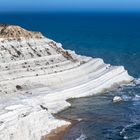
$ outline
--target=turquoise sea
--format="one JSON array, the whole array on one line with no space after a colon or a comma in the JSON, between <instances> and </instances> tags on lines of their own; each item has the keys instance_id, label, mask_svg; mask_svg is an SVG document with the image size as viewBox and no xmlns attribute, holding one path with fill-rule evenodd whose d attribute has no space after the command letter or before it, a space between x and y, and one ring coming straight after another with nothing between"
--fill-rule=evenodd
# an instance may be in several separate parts
<instances>
[{"instance_id":1,"label":"turquoise sea","mask_svg":"<svg viewBox=\"0 0 140 140\"><path fill-rule=\"evenodd\" d=\"M128 70L129 74L135 77L136 84L130 85L123 87L111 92L107 92L106 94L84 98L76 99L71 100L72 107L66 110L62 111L59 115L67 118L76 119L83 119L77 124L65 135L64 140L122 140L126 139L131 140L140 140L140 72L140 13L0 13L0 23L18 24L19 25L30 30L39 31L43 33L46 36L54 40L62 43L64 48L67 49L75 50L76 53L94 57L99 57L103 58L105 62L114 65L122 65ZM124 102L113 104L112 100L115 95L123 96Z\"/></svg>"}]
</instances>

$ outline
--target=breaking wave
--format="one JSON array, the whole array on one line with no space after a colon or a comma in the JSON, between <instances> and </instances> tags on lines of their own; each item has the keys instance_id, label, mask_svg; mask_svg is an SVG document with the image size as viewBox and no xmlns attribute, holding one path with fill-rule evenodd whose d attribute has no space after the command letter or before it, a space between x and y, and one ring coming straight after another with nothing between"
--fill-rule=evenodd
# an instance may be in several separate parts
<instances>
[{"instance_id":1,"label":"breaking wave","mask_svg":"<svg viewBox=\"0 0 140 140\"><path fill-rule=\"evenodd\" d=\"M139 101L140 100L140 96L136 94L137 95L130 95L132 96L128 95L122 95L122 99L125 101Z\"/></svg>"},{"instance_id":2,"label":"breaking wave","mask_svg":"<svg viewBox=\"0 0 140 140\"><path fill-rule=\"evenodd\" d=\"M140 85L140 78L135 78L135 80L134 81L136 85Z\"/></svg>"},{"instance_id":3,"label":"breaking wave","mask_svg":"<svg viewBox=\"0 0 140 140\"><path fill-rule=\"evenodd\" d=\"M76 138L76 140L86 140L87 138L87 136L86 135L82 133L79 138Z\"/></svg>"},{"instance_id":4,"label":"breaking wave","mask_svg":"<svg viewBox=\"0 0 140 140\"><path fill-rule=\"evenodd\" d=\"M120 135L123 136L123 139L129 139L140 140L140 134L139 136L140 128L140 124L135 122L136 123L134 123L127 125L121 130Z\"/></svg>"}]
</instances>

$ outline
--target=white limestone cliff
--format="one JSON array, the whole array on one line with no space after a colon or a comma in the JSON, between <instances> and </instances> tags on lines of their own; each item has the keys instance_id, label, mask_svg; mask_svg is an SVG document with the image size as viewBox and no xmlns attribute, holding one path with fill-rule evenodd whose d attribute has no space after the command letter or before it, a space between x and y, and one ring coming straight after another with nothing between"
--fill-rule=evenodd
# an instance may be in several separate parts
<instances>
[{"instance_id":1,"label":"white limestone cliff","mask_svg":"<svg viewBox=\"0 0 140 140\"><path fill-rule=\"evenodd\" d=\"M100 93L107 89L124 84L130 83L133 79L133 77L129 76L127 72L123 66L113 66L104 63L102 59L98 58L94 58L78 55L72 51L63 49L61 44L54 41L45 37L41 33L31 32L26 30L18 26L6 25L0 25L0 140L22 140L40 140L43 135L50 133L50 131L60 126L70 123L63 120L59 120L53 117L51 113L56 113L61 110L70 106L70 104L66 100L70 98L75 98L89 96Z\"/></svg>"}]
</instances>

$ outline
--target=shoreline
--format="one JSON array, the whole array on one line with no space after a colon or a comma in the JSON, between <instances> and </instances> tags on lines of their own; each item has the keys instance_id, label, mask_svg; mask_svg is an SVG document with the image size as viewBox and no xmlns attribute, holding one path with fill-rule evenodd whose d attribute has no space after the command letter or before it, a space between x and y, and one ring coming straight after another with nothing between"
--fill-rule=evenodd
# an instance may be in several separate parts
<instances>
[{"instance_id":1,"label":"shoreline","mask_svg":"<svg viewBox=\"0 0 140 140\"><path fill-rule=\"evenodd\" d=\"M126 83L129 83L135 79L131 76L130 76L123 66L113 66L109 64L104 63L103 59L99 58L94 58L76 54L74 51L68 50L63 49L62 44L47 38L39 33L39 38L36 33L28 31L18 26L9 25L5 27L1 26L1 30L6 33L6 36L2 34L0 42L1 48L1 56L0 91L1 89L0 96L1 94L0 102L0 139L9 140L19 140L18 137L21 140L40 140L42 136L49 134L53 130L59 130L55 128L71 124L69 120L66 122L64 118L60 119L56 119L59 117L55 117L54 113L57 113L72 105L66 100L73 98L78 98L90 96L102 93L108 89L114 88ZM16 51L16 55L12 55L15 53Z\"/></svg>"},{"instance_id":2,"label":"shoreline","mask_svg":"<svg viewBox=\"0 0 140 140\"><path fill-rule=\"evenodd\" d=\"M71 128L79 122L78 120L72 120L64 118L58 115L53 115L56 119L63 120L70 122L70 124L68 125L64 125L57 128L53 130L48 134L44 136L42 136L41 140L62 140L64 137L66 133L68 133Z\"/></svg>"}]
</instances>

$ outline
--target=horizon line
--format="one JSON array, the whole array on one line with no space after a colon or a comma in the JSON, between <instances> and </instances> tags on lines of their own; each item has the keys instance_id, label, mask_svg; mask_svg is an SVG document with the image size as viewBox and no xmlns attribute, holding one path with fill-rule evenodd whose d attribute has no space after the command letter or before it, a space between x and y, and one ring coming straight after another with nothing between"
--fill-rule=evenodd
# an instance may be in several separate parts
<instances>
[{"instance_id":1,"label":"horizon line","mask_svg":"<svg viewBox=\"0 0 140 140\"><path fill-rule=\"evenodd\" d=\"M38 11L34 10L30 11L32 10L20 10L18 11L14 10L16 11L13 10L11 11L0 11L0 14L7 13L140 13L140 9L139 11L137 10L132 11L134 10L127 11L129 10L95 10L89 11L91 10L87 11L82 10L80 11L81 10L73 11L59 11L55 10L57 11L53 11L39 10Z\"/></svg>"}]
</instances>

